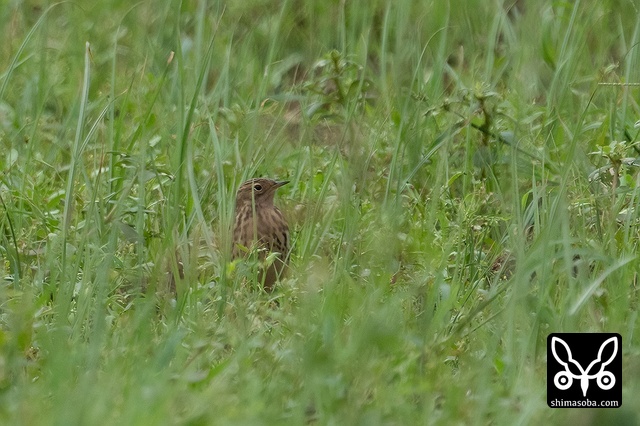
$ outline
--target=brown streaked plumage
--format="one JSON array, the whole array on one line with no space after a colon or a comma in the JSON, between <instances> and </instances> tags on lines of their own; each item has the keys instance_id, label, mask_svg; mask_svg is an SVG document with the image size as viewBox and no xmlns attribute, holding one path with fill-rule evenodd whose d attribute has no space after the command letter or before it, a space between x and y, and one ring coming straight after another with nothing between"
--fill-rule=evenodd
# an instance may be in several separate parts
<instances>
[{"instance_id":1,"label":"brown streaked plumage","mask_svg":"<svg viewBox=\"0 0 640 426\"><path fill-rule=\"evenodd\" d=\"M263 178L247 180L239 187L236 197L236 207L232 256L235 259L246 255L244 248L260 250L259 258L263 261L269 252L276 252L280 253L270 266L260 274L259 278L267 291L271 291L277 279L281 276L288 261L289 253L289 228L287 222L281 212L274 204L274 196L277 189L289 181L279 181Z\"/></svg>"}]
</instances>

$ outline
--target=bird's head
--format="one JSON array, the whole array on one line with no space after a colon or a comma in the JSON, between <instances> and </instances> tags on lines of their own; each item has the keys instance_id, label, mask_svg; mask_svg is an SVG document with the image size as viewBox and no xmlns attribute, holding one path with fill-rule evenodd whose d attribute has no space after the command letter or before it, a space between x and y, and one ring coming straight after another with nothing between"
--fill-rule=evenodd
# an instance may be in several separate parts
<instances>
[{"instance_id":1,"label":"bird's head","mask_svg":"<svg viewBox=\"0 0 640 426\"><path fill-rule=\"evenodd\" d=\"M282 186L290 182L288 181L277 181L265 178L256 178L244 182L238 189L236 197L236 208L247 205L251 206L255 203L256 206L268 206L273 205L274 196L277 189Z\"/></svg>"}]
</instances>

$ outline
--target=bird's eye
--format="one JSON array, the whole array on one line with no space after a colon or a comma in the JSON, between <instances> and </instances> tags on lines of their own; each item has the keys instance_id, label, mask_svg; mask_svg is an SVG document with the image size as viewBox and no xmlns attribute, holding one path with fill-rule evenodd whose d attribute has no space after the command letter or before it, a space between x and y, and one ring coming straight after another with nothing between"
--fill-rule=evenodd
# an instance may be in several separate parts
<instances>
[{"instance_id":1,"label":"bird's eye","mask_svg":"<svg viewBox=\"0 0 640 426\"><path fill-rule=\"evenodd\" d=\"M262 189L262 186L259 184L255 184L254 186L254 190L259 191L263 190Z\"/></svg>"}]
</instances>

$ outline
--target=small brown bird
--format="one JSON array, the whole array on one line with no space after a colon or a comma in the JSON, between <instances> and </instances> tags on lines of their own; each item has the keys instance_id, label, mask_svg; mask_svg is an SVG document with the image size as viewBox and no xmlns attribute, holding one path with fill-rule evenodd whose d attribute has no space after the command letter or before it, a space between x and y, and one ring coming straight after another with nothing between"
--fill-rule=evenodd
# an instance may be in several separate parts
<instances>
[{"instance_id":1,"label":"small brown bird","mask_svg":"<svg viewBox=\"0 0 640 426\"><path fill-rule=\"evenodd\" d=\"M245 256L253 249L260 250L259 257L263 261L271 251L279 253L273 263L264 271L260 272L259 278L265 290L271 291L277 279L281 276L289 258L289 227L282 213L274 204L274 196L277 189L290 181L279 181L263 178L247 180L239 187L236 197L236 208L232 255L234 259Z\"/></svg>"}]
</instances>

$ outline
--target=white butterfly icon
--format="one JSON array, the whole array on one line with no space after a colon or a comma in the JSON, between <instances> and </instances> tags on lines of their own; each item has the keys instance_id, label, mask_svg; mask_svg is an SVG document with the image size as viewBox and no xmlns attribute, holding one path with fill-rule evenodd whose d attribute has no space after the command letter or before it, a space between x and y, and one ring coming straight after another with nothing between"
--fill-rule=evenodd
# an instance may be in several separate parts
<instances>
[{"instance_id":1,"label":"white butterfly icon","mask_svg":"<svg viewBox=\"0 0 640 426\"><path fill-rule=\"evenodd\" d=\"M585 397L589 386L589 379L596 379L597 385L603 390L609 390L615 385L616 381L615 376L610 372L604 370L614 359L618 350L618 341L616 337L612 337L603 342L599 349L598 354L596 359L590 363L585 370L573 357L570 349L566 342L556 336L552 337L551 347L553 355L557 362L563 366L565 370L557 373L554 377L554 383L556 387L561 390L565 390L571 387L573 383L573 379L579 379L584 398ZM607 361L603 363L602 358L605 347L612 343L613 345L613 353ZM563 346L569 358L565 361L561 360L556 348L558 344ZM571 372L569 368L569 363L575 365L581 373L577 375ZM589 374L592 368L599 363L601 363L600 368L595 374Z\"/></svg>"}]
</instances>

